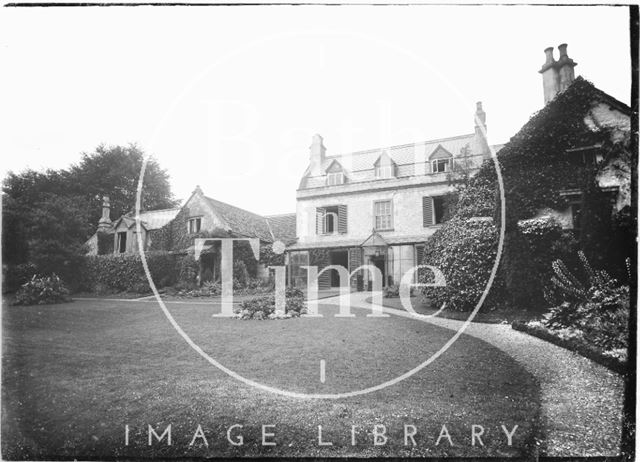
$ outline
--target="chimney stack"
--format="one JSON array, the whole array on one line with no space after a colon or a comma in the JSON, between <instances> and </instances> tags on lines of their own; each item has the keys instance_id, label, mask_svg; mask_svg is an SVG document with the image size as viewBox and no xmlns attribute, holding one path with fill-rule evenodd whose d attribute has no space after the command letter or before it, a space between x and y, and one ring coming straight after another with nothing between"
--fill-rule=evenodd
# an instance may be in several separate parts
<instances>
[{"instance_id":1,"label":"chimney stack","mask_svg":"<svg viewBox=\"0 0 640 462\"><path fill-rule=\"evenodd\" d=\"M310 147L310 159L311 175L317 176L322 174L322 166L324 162L325 158L326 149L323 143L323 139L321 135L315 134L312 138L312 143Z\"/></svg>"},{"instance_id":2,"label":"chimney stack","mask_svg":"<svg viewBox=\"0 0 640 462\"><path fill-rule=\"evenodd\" d=\"M567 54L567 44L562 44L558 46L559 52L559 60L555 61L553 54L553 47L549 47L544 50L545 54L545 62L539 72L543 77L544 104L546 104L554 98L559 93L567 89L575 79L573 68L577 65Z\"/></svg>"},{"instance_id":3,"label":"chimney stack","mask_svg":"<svg viewBox=\"0 0 640 462\"><path fill-rule=\"evenodd\" d=\"M104 195L102 199L103 199L102 208L102 215L99 221L98 226L98 232L108 231L111 227L112 222L110 218L110 201L109 196Z\"/></svg>"},{"instance_id":4,"label":"chimney stack","mask_svg":"<svg viewBox=\"0 0 640 462\"><path fill-rule=\"evenodd\" d=\"M476 104L476 111L474 116L475 134L476 149L480 152L485 154L489 152L487 139L486 138L487 127L486 122L486 114L483 109L482 102L478 101Z\"/></svg>"},{"instance_id":5,"label":"chimney stack","mask_svg":"<svg viewBox=\"0 0 640 462\"><path fill-rule=\"evenodd\" d=\"M558 69L559 77L559 93L565 90L572 84L575 79L574 70L573 68L577 65L572 59L568 57L566 49L568 48L566 43L558 46L559 51L560 55L559 59L556 65Z\"/></svg>"}]
</instances>

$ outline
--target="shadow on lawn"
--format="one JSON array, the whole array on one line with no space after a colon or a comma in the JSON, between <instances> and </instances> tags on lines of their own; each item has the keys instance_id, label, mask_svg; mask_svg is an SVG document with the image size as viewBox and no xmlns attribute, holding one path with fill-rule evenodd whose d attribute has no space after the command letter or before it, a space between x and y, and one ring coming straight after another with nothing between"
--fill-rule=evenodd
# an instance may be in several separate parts
<instances>
[{"instance_id":1,"label":"shadow on lawn","mask_svg":"<svg viewBox=\"0 0 640 462\"><path fill-rule=\"evenodd\" d=\"M425 369L396 385L371 394L336 400L293 399L257 390L232 379L203 360L178 336L155 304L95 300L63 305L3 308L2 456L6 459L26 459L251 456L525 456L535 454L535 438L541 438L540 391L535 379L505 353L477 339L463 335L445 354ZM346 320L327 315L320 319L301 318L282 321L245 321L213 318L207 305L171 305L175 318L202 348L236 371L273 385L301 391L346 390L358 385L377 384L418 364L452 335L452 331L396 317L378 319L366 318L364 313ZM171 424L172 446L162 442L148 446L148 424L160 434ZM472 424L484 426L483 446L471 444ZM377 446L373 442L375 425L385 425L386 444ZM265 430L274 433L275 446L262 446L262 425L276 425ZM415 443L405 444L405 425L416 427ZM320 383L318 367L321 357L327 364L326 383ZM231 431L232 439L242 435L244 444L236 447L227 440L227 429L237 424ZM518 425L510 447L501 425L510 429ZM454 446L445 438L435 444L445 424ZM201 437L189 445L200 424L207 443ZM323 427L322 439L333 446L318 445L318 425ZM129 426L129 445L125 445L125 425ZM351 443L353 425L356 444Z\"/></svg>"}]
</instances>

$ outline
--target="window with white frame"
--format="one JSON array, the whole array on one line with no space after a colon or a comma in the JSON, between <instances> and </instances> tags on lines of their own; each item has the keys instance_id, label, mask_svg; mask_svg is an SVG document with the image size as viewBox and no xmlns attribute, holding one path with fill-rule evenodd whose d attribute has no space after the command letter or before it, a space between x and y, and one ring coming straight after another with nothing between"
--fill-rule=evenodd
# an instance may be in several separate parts
<instances>
[{"instance_id":1,"label":"window with white frame","mask_svg":"<svg viewBox=\"0 0 640 462\"><path fill-rule=\"evenodd\" d=\"M375 174L376 178L390 178L394 176L394 170L393 165L380 165L375 167Z\"/></svg>"},{"instance_id":2,"label":"window with white frame","mask_svg":"<svg viewBox=\"0 0 640 462\"><path fill-rule=\"evenodd\" d=\"M432 172L435 173L441 173L450 171L450 159L436 159L431 162L432 166Z\"/></svg>"},{"instance_id":3,"label":"window with white frame","mask_svg":"<svg viewBox=\"0 0 640 462\"><path fill-rule=\"evenodd\" d=\"M344 183L344 176L343 172L331 172L327 174L327 185L331 186L336 185L340 185Z\"/></svg>"},{"instance_id":4,"label":"window with white frame","mask_svg":"<svg viewBox=\"0 0 640 462\"><path fill-rule=\"evenodd\" d=\"M189 234L192 234L200 232L201 228L201 217L193 217L195 218L190 218L188 221L188 230Z\"/></svg>"},{"instance_id":5,"label":"window with white frame","mask_svg":"<svg viewBox=\"0 0 640 462\"><path fill-rule=\"evenodd\" d=\"M374 225L376 230L385 230L392 229L393 225L392 218L392 203L390 199L386 201L379 201L374 203L374 209L375 221Z\"/></svg>"}]
</instances>

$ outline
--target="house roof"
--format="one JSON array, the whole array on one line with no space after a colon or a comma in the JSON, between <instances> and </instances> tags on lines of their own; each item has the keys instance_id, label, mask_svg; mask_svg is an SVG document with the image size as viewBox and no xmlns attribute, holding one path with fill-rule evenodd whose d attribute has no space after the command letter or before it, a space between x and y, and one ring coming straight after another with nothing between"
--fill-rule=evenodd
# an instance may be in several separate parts
<instances>
[{"instance_id":1,"label":"house roof","mask_svg":"<svg viewBox=\"0 0 640 462\"><path fill-rule=\"evenodd\" d=\"M296 214L291 212L290 214L286 214L266 216L265 217L272 233L275 239L283 242L286 244L296 240Z\"/></svg>"},{"instance_id":2,"label":"house roof","mask_svg":"<svg viewBox=\"0 0 640 462\"><path fill-rule=\"evenodd\" d=\"M500 158L503 159L508 156L512 156L522 146L530 143L532 133L539 134L545 136L550 136L540 127L548 117L561 115L566 118L566 107L571 105L572 101L587 99L592 102L598 101L606 103L627 114L631 113L630 107L604 92L596 87L590 82L579 75L570 86L564 91L560 93L540 110L532 116L508 142L502 146ZM586 121L580 126L575 129L587 133L593 132L588 127ZM580 114L580 118L584 118L584 114Z\"/></svg>"},{"instance_id":3,"label":"house roof","mask_svg":"<svg viewBox=\"0 0 640 462\"><path fill-rule=\"evenodd\" d=\"M209 205L213 208L228 225L232 232L248 237L256 237L264 241L271 242L275 239L270 231L269 226L265 217L256 214L248 211L214 199L206 196L204 196Z\"/></svg>"},{"instance_id":4,"label":"house roof","mask_svg":"<svg viewBox=\"0 0 640 462\"><path fill-rule=\"evenodd\" d=\"M182 208L176 208L157 210L141 212L140 215L141 220L145 225L146 230L153 230L161 228L175 218L178 213Z\"/></svg>"},{"instance_id":5,"label":"house roof","mask_svg":"<svg viewBox=\"0 0 640 462\"><path fill-rule=\"evenodd\" d=\"M145 211L140 212L141 225L147 230L155 230L161 228L175 218L181 208L176 208ZM136 219L135 214L128 214L121 217L113 223L113 228L116 228L123 221L128 228L136 226Z\"/></svg>"},{"instance_id":6,"label":"house roof","mask_svg":"<svg viewBox=\"0 0 640 462\"><path fill-rule=\"evenodd\" d=\"M474 149L476 142L474 133L389 147L385 147L325 157L320 168L325 173L332 163L338 161L345 171L349 173L350 180L357 182L375 180L375 164L384 153L394 163L398 166L398 177L415 175L415 165L422 162L426 162L439 147L457 156L465 146L469 145L474 155L479 155ZM325 186L325 180L323 176L311 176L308 168L301 184L301 189L320 187Z\"/></svg>"}]
</instances>

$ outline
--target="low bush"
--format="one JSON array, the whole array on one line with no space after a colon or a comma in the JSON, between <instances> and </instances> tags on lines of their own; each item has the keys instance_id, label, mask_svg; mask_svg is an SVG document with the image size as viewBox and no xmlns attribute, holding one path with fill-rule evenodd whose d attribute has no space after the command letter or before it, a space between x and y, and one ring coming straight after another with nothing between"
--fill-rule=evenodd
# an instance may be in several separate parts
<instances>
[{"instance_id":1,"label":"low bush","mask_svg":"<svg viewBox=\"0 0 640 462\"><path fill-rule=\"evenodd\" d=\"M398 284L393 284L383 288L383 297L386 298L398 298L400 295L400 285ZM410 296L414 296L415 289L414 287L410 287Z\"/></svg>"},{"instance_id":2,"label":"low bush","mask_svg":"<svg viewBox=\"0 0 640 462\"><path fill-rule=\"evenodd\" d=\"M383 290L383 294L384 298L395 298L399 297L399 285L395 284L387 286Z\"/></svg>"},{"instance_id":3,"label":"low bush","mask_svg":"<svg viewBox=\"0 0 640 462\"><path fill-rule=\"evenodd\" d=\"M38 277L34 275L29 281L22 285L16 294L15 305L21 305L52 304L70 301L69 295L69 291L65 286L61 280L55 273L49 276Z\"/></svg>"},{"instance_id":4,"label":"low bush","mask_svg":"<svg viewBox=\"0 0 640 462\"><path fill-rule=\"evenodd\" d=\"M259 296L242 302L234 311L237 317L244 320L253 319L259 320L297 317L305 313L304 296L303 292L299 289L295 288L287 288L285 292L286 301L285 302L285 312L282 316L275 312L275 294Z\"/></svg>"},{"instance_id":5,"label":"low bush","mask_svg":"<svg viewBox=\"0 0 640 462\"><path fill-rule=\"evenodd\" d=\"M236 280L234 280L234 293L240 295L251 295L266 294L274 291L274 283L271 281L258 278L248 278L244 285L238 283L236 286Z\"/></svg>"},{"instance_id":6,"label":"low bush","mask_svg":"<svg viewBox=\"0 0 640 462\"><path fill-rule=\"evenodd\" d=\"M551 280L553 285L546 295L548 300L555 306L545 315L544 325L553 330L558 330L570 328L579 330L587 342L598 347L604 352L626 349L628 345L630 305L629 286L621 285L605 271L593 269L583 252L578 252L584 275L582 280L571 272L561 260L556 260L553 265L554 276Z\"/></svg>"},{"instance_id":7,"label":"low bush","mask_svg":"<svg viewBox=\"0 0 640 462\"><path fill-rule=\"evenodd\" d=\"M3 293L14 292L20 288L24 284L30 280L33 276L37 274L37 269L35 265L30 263L23 263L25 264L12 265L3 267L3 288L2 286Z\"/></svg>"},{"instance_id":8,"label":"low bush","mask_svg":"<svg viewBox=\"0 0 640 462\"><path fill-rule=\"evenodd\" d=\"M552 329L537 321L521 322L523 321L517 321L512 324L512 329L524 332L549 342L553 344L577 353L594 361L618 373L626 373L628 368L627 349L617 349L606 351L594 346L590 342L586 341L582 332L572 328Z\"/></svg>"},{"instance_id":9,"label":"low bush","mask_svg":"<svg viewBox=\"0 0 640 462\"><path fill-rule=\"evenodd\" d=\"M222 290L220 283L216 282L206 281L200 288L195 284L179 282L174 286L167 289L167 294L183 297L192 298L217 296L221 294Z\"/></svg>"}]
</instances>

